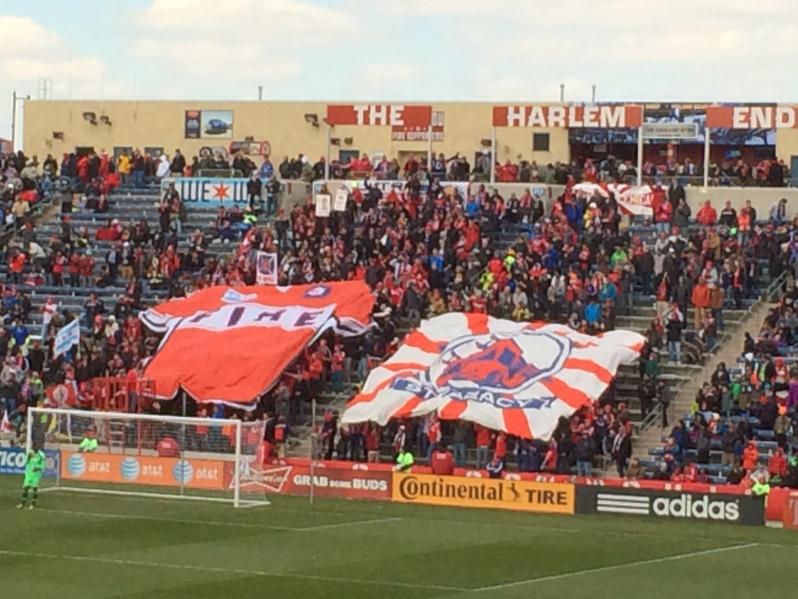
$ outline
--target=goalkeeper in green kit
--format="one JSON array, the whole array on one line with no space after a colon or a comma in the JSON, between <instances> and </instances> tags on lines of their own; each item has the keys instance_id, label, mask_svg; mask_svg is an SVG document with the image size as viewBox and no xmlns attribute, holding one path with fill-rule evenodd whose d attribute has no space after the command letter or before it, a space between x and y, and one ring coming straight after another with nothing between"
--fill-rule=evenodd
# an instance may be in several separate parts
<instances>
[{"instance_id":1,"label":"goalkeeper in green kit","mask_svg":"<svg viewBox=\"0 0 798 599\"><path fill-rule=\"evenodd\" d=\"M46 458L44 451L33 449L28 452L26 462L21 503L17 505L17 509L24 509L28 501L30 493L30 504L26 506L30 510L34 509L36 505L38 494L38 488L45 468Z\"/></svg>"}]
</instances>

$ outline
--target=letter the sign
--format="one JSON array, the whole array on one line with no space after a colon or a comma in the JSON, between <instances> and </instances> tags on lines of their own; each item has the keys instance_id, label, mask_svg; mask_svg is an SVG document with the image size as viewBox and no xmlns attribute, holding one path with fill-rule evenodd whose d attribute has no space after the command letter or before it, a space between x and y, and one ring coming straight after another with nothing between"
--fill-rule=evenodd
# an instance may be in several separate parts
<instances>
[{"instance_id":1,"label":"letter the sign","mask_svg":"<svg viewBox=\"0 0 798 599\"><path fill-rule=\"evenodd\" d=\"M331 125L384 126L411 127L425 128L429 127L432 121L432 106L409 106L402 104L359 104L357 105L328 105L326 121Z\"/></svg>"}]
</instances>

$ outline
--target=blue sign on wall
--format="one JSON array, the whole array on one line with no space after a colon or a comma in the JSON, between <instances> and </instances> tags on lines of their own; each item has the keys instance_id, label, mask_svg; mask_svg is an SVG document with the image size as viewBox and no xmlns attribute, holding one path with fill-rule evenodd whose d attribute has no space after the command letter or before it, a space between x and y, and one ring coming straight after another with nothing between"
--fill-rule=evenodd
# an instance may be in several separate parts
<instances>
[{"instance_id":1,"label":"blue sign on wall","mask_svg":"<svg viewBox=\"0 0 798 599\"><path fill-rule=\"evenodd\" d=\"M0 474L6 474L19 475L24 474L26 458L26 451L22 448L18 448L4 447L0 449ZM56 477L58 472L60 451L55 450L45 450L46 460L46 466L44 476L49 477Z\"/></svg>"},{"instance_id":2,"label":"blue sign on wall","mask_svg":"<svg viewBox=\"0 0 798 599\"><path fill-rule=\"evenodd\" d=\"M166 178L161 181L161 191L163 195L172 183L181 199L189 207L194 204L200 204L212 206L239 204L247 205L247 178L220 178L180 177L178 178Z\"/></svg>"}]
</instances>

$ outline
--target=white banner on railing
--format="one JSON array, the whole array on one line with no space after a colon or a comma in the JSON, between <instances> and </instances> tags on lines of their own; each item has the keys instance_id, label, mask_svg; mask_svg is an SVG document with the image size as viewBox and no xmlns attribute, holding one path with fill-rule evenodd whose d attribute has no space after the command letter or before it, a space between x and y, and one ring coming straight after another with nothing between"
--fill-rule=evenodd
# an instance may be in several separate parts
<instances>
[{"instance_id":1,"label":"white banner on railing","mask_svg":"<svg viewBox=\"0 0 798 599\"><path fill-rule=\"evenodd\" d=\"M259 285L277 285L278 260L276 253L269 253L258 250L256 264L256 283Z\"/></svg>"},{"instance_id":2,"label":"white banner on railing","mask_svg":"<svg viewBox=\"0 0 798 599\"><path fill-rule=\"evenodd\" d=\"M346 207L349 194L348 190L343 186L336 191L333 206L334 211L342 212L346 210Z\"/></svg>"},{"instance_id":3,"label":"white banner on railing","mask_svg":"<svg viewBox=\"0 0 798 599\"><path fill-rule=\"evenodd\" d=\"M331 204L332 200L330 194L317 194L314 199L315 201L315 215L318 217L329 217L331 213Z\"/></svg>"}]
</instances>

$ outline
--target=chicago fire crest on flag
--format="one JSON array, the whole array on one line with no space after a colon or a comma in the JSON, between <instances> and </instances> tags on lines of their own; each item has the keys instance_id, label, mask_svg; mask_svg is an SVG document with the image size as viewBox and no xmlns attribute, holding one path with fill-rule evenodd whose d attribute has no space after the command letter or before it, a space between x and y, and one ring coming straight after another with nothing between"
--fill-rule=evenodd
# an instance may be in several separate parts
<instances>
[{"instance_id":1,"label":"chicago fire crest on flag","mask_svg":"<svg viewBox=\"0 0 798 599\"><path fill-rule=\"evenodd\" d=\"M561 416L569 416L582 406L599 398L615 376L619 365L632 363L638 356L645 340L640 334L627 331L612 331L599 336L581 334L564 325L507 321L480 314L449 313L422 322L420 328L409 334L400 348L391 358L372 371L359 394L349 402L342 422L375 421L383 425L392 418L414 417L436 412L441 419L463 419L526 438L549 439Z\"/></svg>"}]
</instances>

